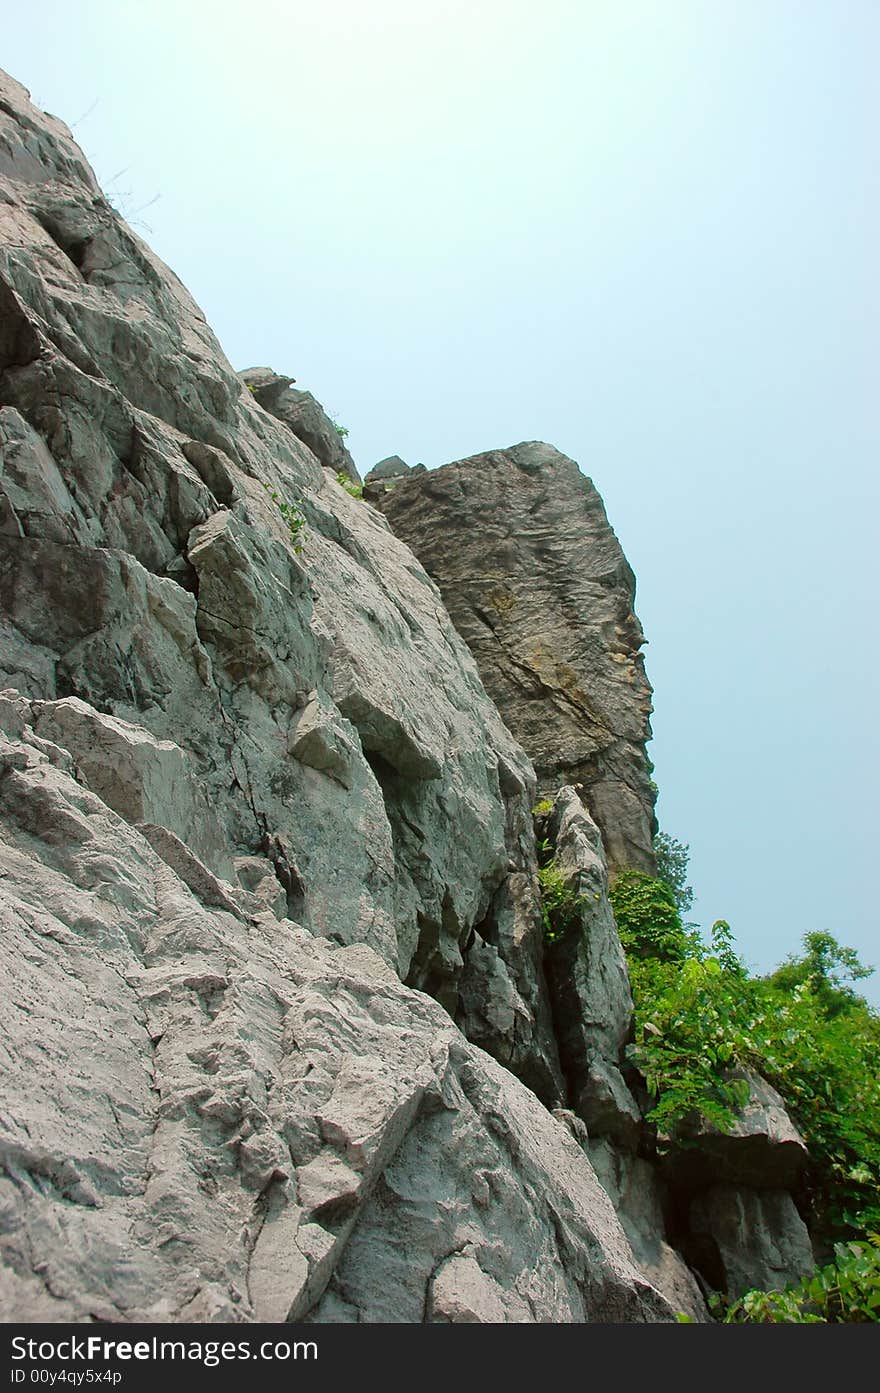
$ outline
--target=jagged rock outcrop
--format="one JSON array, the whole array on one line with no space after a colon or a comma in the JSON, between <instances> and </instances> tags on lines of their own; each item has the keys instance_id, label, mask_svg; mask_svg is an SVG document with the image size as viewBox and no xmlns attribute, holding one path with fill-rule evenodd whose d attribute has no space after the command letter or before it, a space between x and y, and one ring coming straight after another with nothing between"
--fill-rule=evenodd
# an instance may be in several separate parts
<instances>
[{"instance_id":1,"label":"jagged rock outcrop","mask_svg":"<svg viewBox=\"0 0 880 1393\"><path fill-rule=\"evenodd\" d=\"M578 901L576 932L546 945L533 822L536 772L495 706L433 580L380 513L339 485L358 476L337 427L315 400L268 367L235 374L185 289L108 205L65 126L32 108L22 87L0 74L0 891L5 1073L0 1111L0 1296L7 1319L524 1321L671 1320L678 1309L704 1315L683 1251L709 1280L740 1282L749 1259L729 1220L730 1204L751 1205L755 1176L712 1167L698 1177L660 1173L623 1058L632 1020L628 980L609 904L600 824L616 864L651 865L652 800L644 749L649 704L629 573L593 488L563 455L532 444L428 474L387 460L380 507L439 480L434 527L446 550L463 501L481 525L495 589L455 616L479 661L504 639L517 696L505 717L529 735L557 723L540 749L542 793L571 775L545 825L559 869ZM799 1239L778 1170L758 1201L767 1235L751 1253L756 1271L772 1268L775 1213L791 1258ZM538 561L546 579L528 595L525 572ZM755 1128L731 1143L752 1157ZM483 601L504 617L492 630Z\"/></svg>"},{"instance_id":2,"label":"jagged rock outcrop","mask_svg":"<svg viewBox=\"0 0 880 1393\"><path fill-rule=\"evenodd\" d=\"M540 795L552 797L561 784L582 785L589 810L600 828L610 866L653 870L654 794L645 744L650 737L651 691L640 650L645 638L633 609L635 582L595 488L572 461L547 444L530 442L451 463L438 469L387 479L367 474L365 495L384 513L396 534L408 543L438 585L450 615L475 656L482 679L505 721L535 763Z\"/></svg>"},{"instance_id":3,"label":"jagged rock outcrop","mask_svg":"<svg viewBox=\"0 0 880 1393\"><path fill-rule=\"evenodd\" d=\"M365 944L335 945L241 897L222 908L183 878L146 836L76 779L73 753L35 733L45 708L4 693L0 705L0 888L4 1073L0 1144L0 1286L5 1320L260 1320L313 1319L522 1321L671 1319L674 1311L638 1271L612 1206L581 1147L521 1083L462 1037L440 1004L403 986L387 963Z\"/></svg>"},{"instance_id":4,"label":"jagged rock outcrop","mask_svg":"<svg viewBox=\"0 0 880 1393\"><path fill-rule=\"evenodd\" d=\"M807 1149L803 1139L788 1115L782 1098L766 1080L752 1070L737 1068L730 1074L747 1086L747 1101L739 1110L732 1127L726 1133L704 1122L681 1130L676 1140L664 1138L664 1172L680 1188L695 1188L718 1182L740 1185L790 1189L797 1185L808 1159Z\"/></svg>"},{"instance_id":5,"label":"jagged rock outcrop","mask_svg":"<svg viewBox=\"0 0 880 1393\"><path fill-rule=\"evenodd\" d=\"M777 1290L800 1279L816 1266L809 1233L794 1201L808 1158L807 1148L777 1091L755 1071L739 1068L733 1072L748 1086L748 1097L727 1133L706 1123L680 1128L676 1138L662 1137L659 1184L672 1196L676 1216L672 1224L686 1258L708 1284L735 1298L751 1288Z\"/></svg>"},{"instance_id":6,"label":"jagged rock outcrop","mask_svg":"<svg viewBox=\"0 0 880 1393\"><path fill-rule=\"evenodd\" d=\"M371 480L388 480L408 476L410 468L399 455L392 455L380 461L372 467L368 474Z\"/></svg>"},{"instance_id":7,"label":"jagged rock outcrop","mask_svg":"<svg viewBox=\"0 0 880 1393\"><path fill-rule=\"evenodd\" d=\"M589 1140L588 1152L601 1183L611 1198L631 1245L640 1269L667 1297L676 1308L694 1321L705 1322L709 1317L702 1289L691 1268L669 1240L670 1235L672 1202L667 1185L652 1162L621 1147L607 1137ZM698 1212L694 1221L700 1225L701 1217ZM726 1291L723 1279L718 1285Z\"/></svg>"},{"instance_id":8,"label":"jagged rock outcrop","mask_svg":"<svg viewBox=\"0 0 880 1393\"><path fill-rule=\"evenodd\" d=\"M562 1085L543 984L540 926L516 916L515 932L495 935L491 909L512 868L528 878L535 867L530 811L535 786L530 764L497 715L431 581L375 511L350 497L334 478L341 455L325 470L282 411L289 389L243 386L183 288L102 198L68 133L32 109L17 84L4 80L0 116L5 172L0 182L0 281L5 306L0 388L2 531L0 535L0 681L47 703L70 696L181 748L180 782L197 784L212 821L210 832L194 815L186 840L203 851L219 825L227 859L264 857L298 923L340 942L366 942L412 984L436 992L453 1011L468 944L477 924L482 942L497 939L493 973L511 1000L508 1035L497 1017L483 1041L552 1103ZM267 392L280 419L258 403Z\"/></svg>"},{"instance_id":9,"label":"jagged rock outcrop","mask_svg":"<svg viewBox=\"0 0 880 1393\"><path fill-rule=\"evenodd\" d=\"M633 1004L625 958L608 898L607 870L600 833L574 789L566 786L558 792L551 813L539 820L553 849L553 862L573 901L565 931L546 949L547 972L559 1048L572 1106L586 1124L590 1137L609 1136L630 1151L637 1146L642 1126L641 1112L621 1073L625 1047L632 1035Z\"/></svg>"},{"instance_id":10,"label":"jagged rock outcrop","mask_svg":"<svg viewBox=\"0 0 880 1393\"><path fill-rule=\"evenodd\" d=\"M693 1197L688 1208L685 1244L688 1258L712 1286L732 1297L738 1297L751 1289L778 1291L802 1278L813 1270L816 1264L808 1231L789 1192L782 1189L760 1189L720 1184L710 1186Z\"/></svg>"},{"instance_id":11,"label":"jagged rock outcrop","mask_svg":"<svg viewBox=\"0 0 880 1393\"><path fill-rule=\"evenodd\" d=\"M354 483L360 483L360 478L352 458L344 443L345 433L309 392L292 389L294 379L274 373L271 369L259 367L244 370L239 375L247 388L261 405L289 427L293 434L307 446L324 467L343 474Z\"/></svg>"},{"instance_id":12,"label":"jagged rock outcrop","mask_svg":"<svg viewBox=\"0 0 880 1393\"><path fill-rule=\"evenodd\" d=\"M669 1307L636 1273L624 1236L582 1150L523 1087L465 1043L452 1022L462 982L490 972L496 998L480 1038L550 1104L564 1094L543 975L540 921L534 906L533 770L497 715L431 581L377 513L349 497L293 427L259 404L271 382L249 391L232 370L184 289L107 204L66 130L31 107L22 88L2 79L0 211L1 672L11 749L2 784L10 864L3 882L19 1014L7 1026L19 1082L7 1114L5 1251L17 1314L282 1318L314 1307L355 1230L384 1263L422 1221L433 1233L422 1278L404 1274L399 1318L455 1318L449 1259L468 1260L469 1281L504 1319L669 1316ZM397 1153L400 1187L424 1150L413 1129L427 1129L437 1146L405 1226L386 1170ZM435 1223L420 1191L445 1197L466 1183L479 1197ZM482 1250L516 1195L521 1214L508 1246ZM362 1251L352 1276L340 1273L340 1300L357 1308L365 1265ZM349 1003L345 952L361 955ZM398 976L432 992L444 1007L397 984ZM448 1041L461 1074L439 1061ZM504 1176L504 1153L527 1169Z\"/></svg>"}]
</instances>

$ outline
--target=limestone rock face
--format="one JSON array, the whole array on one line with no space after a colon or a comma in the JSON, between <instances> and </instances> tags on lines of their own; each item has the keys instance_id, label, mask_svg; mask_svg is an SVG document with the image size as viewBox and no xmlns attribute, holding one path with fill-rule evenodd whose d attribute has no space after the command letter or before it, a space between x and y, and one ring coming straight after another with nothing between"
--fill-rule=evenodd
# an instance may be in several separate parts
<instances>
[{"instance_id":1,"label":"limestone rock face","mask_svg":"<svg viewBox=\"0 0 880 1393\"><path fill-rule=\"evenodd\" d=\"M134 826L75 778L74 752L35 734L42 708L6 694L0 743L0 894L4 1102L0 1133L0 1268L6 1320L116 1320L275 1321L306 1319L525 1321L672 1319L672 1308L638 1271L609 1199L578 1144L524 1086L460 1034L440 1004L404 986L384 960L365 944L338 945L256 905L209 906Z\"/></svg>"},{"instance_id":2,"label":"limestone rock face","mask_svg":"<svg viewBox=\"0 0 880 1393\"><path fill-rule=\"evenodd\" d=\"M380 461L371 468L366 479L370 481L395 479L409 474L410 468L400 456L392 455Z\"/></svg>"},{"instance_id":3,"label":"limestone rock face","mask_svg":"<svg viewBox=\"0 0 880 1393\"><path fill-rule=\"evenodd\" d=\"M666 1221L664 1180L644 1156L646 1133L621 1063L633 1004L608 900L603 841L613 864L651 866L652 798L644 749L650 700L632 606L633 580L590 482L550 446L524 445L432 472L387 460L358 501L336 479L358 477L336 425L315 400L267 367L235 374L187 291L109 206L65 126L33 108L20 85L0 74L0 966L4 1072L0 1127L0 1302L7 1320L660 1321L700 1307ZM708 1171L668 1178L693 1207L693 1244L714 1242L725 1273L738 1259L713 1184L788 1186L794 1151L775 1102L757 1091L743 1131L724 1149L700 1138ZM559 792L549 824L559 867L579 898L576 933L546 951L532 811L539 783L520 738L537 761L541 792Z\"/></svg>"},{"instance_id":4,"label":"limestone rock face","mask_svg":"<svg viewBox=\"0 0 880 1393\"><path fill-rule=\"evenodd\" d=\"M397 535L408 543L438 585L450 615L475 656L482 679L506 722L534 762L541 796L552 796L561 784L583 785L586 802L601 831L611 868L629 865L653 872L654 797L645 743L650 736L651 691L640 650L645 638L633 609L635 582L594 487L571 460L545 443L529 442L455 462L438 469L373 483L366 495L382 510Z\"/></svg>"},{"instance_id":5,"label":"limestone rock face","mask_svg":"<svg viewBox=\"0 0 880 1393\"><path fill-rule=\"evenodd\" d=\"M699 1323L709 1320L707 1307L697 1280L681 1255L667 1239L667 1213L670 1208L670 1200L666 1187L655 1166L647 1160L620 1149L607 1139L589 1140L588 1153L601 1183L611 1198L631 1245L640 1269L677 1310ZM694 1217L700 1223L699 1210Z\"/></svg>"},{"instance_id":6,"label":"limestone rock face","mask_svg":"<svg viewBox=\"0 0 880 1393\"><path fill-rule=\"evenodd\" d=\"M535 779L528 760L499 718L430 578L377 512L338 486L337 471L357 477L332 422L268 368L236 375L185 289L104 200L67 130L31 106L22 87L3 77L0 98L0 682L43 705L34 717L49 740L69 742L82 782L132 823L164 828L216 874L235 882L237 864L262 858L298 923L339 943L367 943L404 978L439 995L454 1012L468 943L491 943L493 979L512 1010L494 1013L484 1041L553 1103L563 1088L542 978L540 926L522 915L508 931L507 877L533 875L534 851L529 829Z\"/></svg>"}]
</instances>

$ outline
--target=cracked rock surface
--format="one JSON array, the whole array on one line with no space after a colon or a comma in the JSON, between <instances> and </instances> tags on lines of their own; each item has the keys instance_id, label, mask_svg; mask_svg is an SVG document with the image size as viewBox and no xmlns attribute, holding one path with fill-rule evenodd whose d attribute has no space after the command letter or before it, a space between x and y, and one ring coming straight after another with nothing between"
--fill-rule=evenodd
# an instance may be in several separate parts
<instances>
[{"instance_id":1,"label":"cracked rock surface","mask_svg":"<svg viewBox=\"0 0 880 1393\"><path fill-rule=\"evenodd\" d=\"M0 1250L5 1319L235 1321L305 1319L530 1321L670 1318L672 1309L636 1269L623 1229L582 1148L521 1083L462 1036L439 1003L405 986L368 945L336 945L246 899L223 910L207 905L138 830L74 778L71 753L35 734L32 707L8 693L0 699L0 887L4 1092L0 1131Z\"/></svg>"},{"instance_id":2,"label":"cracked rock surface","mask_svg":"<svg viewBox=\"0 0 880 1393\"><path fill-rule=\"evenodd\" d=\"M291 417L290 381L265 369L249 375L253 391L234 373L189 294L107 203L65 127L32 107L23 88L3 76L0 94L0 683L47 704L41 723L73 743L81 778L124 817L169 830L216 874L236 881L236 865L263 858L296 921L337 943L367 943L405 980L436 995L456 1014L469 951L490 955L493 979L510 1006L484 1023L481 1042L553 1103L563 1089L542 974L540 919L522 897L513 904L505 888L511 867L527 880L535 872L530 813L535 778L527 757L502 723L429 577L376 511L339 487L336 472L352 473L338 432L324 415L321 440Z\"/></svg>"}]
</instances>

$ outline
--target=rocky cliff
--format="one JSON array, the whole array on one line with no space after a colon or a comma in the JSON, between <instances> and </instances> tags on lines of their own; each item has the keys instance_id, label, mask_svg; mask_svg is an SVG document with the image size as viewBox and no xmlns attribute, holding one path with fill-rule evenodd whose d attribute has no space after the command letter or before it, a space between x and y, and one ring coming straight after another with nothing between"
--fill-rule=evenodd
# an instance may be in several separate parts
<instances>
[{"instance_id":1,"label":"rocky cliff","mask_svg":"<svg viewBox=\"0 0 880 1393\"><path fill-rule=\"evenodd\" d=\"M524 447L438 472L440 494L457 475L513 480L517 523L492 521L500 483L480 503L492 579L528 619L523 740L552 705L559 733L534 752L551 806L543 828L579 910L562 941L545 943L533 818L538 782L502 693L503 719L483 683L491 684L473 598L447 599L383 515L396 490L377 509L339 484L359 477L334 425L314 399L268 368L236 375L185 289L106 202L69 131L0 77L0 877L3 1073L0 1121L0 1296L6 1320L647 1321L706 1316L698 1280L734 1288L764 1263L789 1272L807 1260L790 1193L800 1154L780 1102L760 1091L738 1138L697 1141L704 1165L657 1165L638 1077L625 1064L632 1015L627 974L608 900L602 829L617 861L649 862L652 808L643 746L648 708L629 574L594 492L571 462L545 447ZM585 587L564 604L564 576L576 551ZM523 671L505 618L512 668Z\"/></svg>"},{"instance_id":2,"label":"rocky cliff","mask_svg":"<svg viewBox=\"0 0 880 1393\"><path fill-rule=\"evenodd\" d=\"M651 692L640 651L645 638L634 611L635 579L607 519L600 496L574 462L546 444L531 442L465 459L432 471L380 470L367 476L367 496L387 517L397 535L406 540L439 587L450 616L473 653L486 688L535 766L541 796L552 796L561 784L578 785L601 831L610 866L653 870L654 790L645 746L650 737Z\"/></svg>"}]
</instances>

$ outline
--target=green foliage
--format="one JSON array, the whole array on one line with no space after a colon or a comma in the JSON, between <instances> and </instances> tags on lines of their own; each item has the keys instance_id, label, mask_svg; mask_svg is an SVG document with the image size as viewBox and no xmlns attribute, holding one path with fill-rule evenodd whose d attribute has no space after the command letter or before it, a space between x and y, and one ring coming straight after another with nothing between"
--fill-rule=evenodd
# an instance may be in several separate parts
<instances>
[{"instance_id":1,"label":"green foliage","mask_svg":"<svg viewBox=\"0 0 880 1393\"><path fill-rule=\"evenodd\" d=\"M667 903L640 880L619 878L611 892L628 955L635 1003L636 1033L630 1056L644 1075L656 1103L650 1116L664 1133L685 1132L698 1116L726 1131L741 1103L735 1065L754 1067L779 1090L810 1151L805 1193L817 1222L832 1234L857 1234L880 1225L880 1017L843 982L846 975L858 981L868 973L854 953L826 934L806 934L804 956L791 959L767 979L751 979L736 952L729 924L716 922L709 947L690 933L676 939ZM656 903L657 922L646 922Z\"/></svg>"},{"instance_id":2,"label":"green foliage","mask_svg":"<svg viewBox=\"0 0 880 1393\"><path fill-rule=\"evenodd\" d=\"M746 1083L730 1071L744 1052L741 1045L748 1022L748 999L739 989L741 979L737 978L735 990L718 958L693 954L685 961L671 961L648 956L630 957L630 972L635 1004L635 1044L630 1047L630 1057L641 1071L656 1102L650 1116L661 1132L676 1133L703 1119L726 1132L749 1095Z\"/></svg>"},{"instance_id":3,"label":"green foliage","mask_svg":"<svg viewBox=\"0 0 880 1393\"><path fill-rule=\"evenodd\" d=\"M855 991L844 984L844 979L861 980L871 975L874 969L861 964L854 950L843 947L827 932L816 931L805 935L804 942L807 951L801 959L791 955L773 974L768 981L779 992L791 992L800 985L808 984L812 992L819 1000L827 1015L835 1016L852 1008L860 1000Z\"/></svg>"},{"instance_id":4,"label":"green foliage","mask_svg":"<svg viewBox=\"0 0 880 1393\"><path fill-rule=\"evenodd\" d=\"M728 1131L748 1094L741 1068L753 1068L775 1085L806 1142L810 1158L801 1198L812 1210L812 1223L829 1237L851 1239L880 1228L880 1017L852 987L872 971L827 931L806 933L801 954L791 956L767 978L751 978L737 952L729 923L716 921L708 944L680 917L691 905L687 875L687 847L660 833L656 843L659 879L629 869L617 876L609 894L628 959L635 1006L635 1040L628 1054L644 1076L655 1105L649 1115L662 1137L685 1137L699 1120ZM836 1243L834 1263L785 1293L750 1292L722 1314L733 1321L820 1321L877 1320L880 1307L880 1261L863 1243Z\"/></svg>"},{"instance_id":5,"label":"green foliage","mask_svg":"<svg viewBox=\"0 0 880 1393\"><path fill-rule=\"evenodd\" d=\"M551 861L539 867L538 878L541 894L545 942L551 945L563 938L577 920L580 898L566 880L564 874L555 861Z\"/></svg>"},{"instance_id":6,"label":"green foliage","mask_svg":"<svg viewBox=\"0 0 880 1393\"><path fill-rule=\"evenodd\" d=\"M781 1292L751 1290L734 1303L728 1303L719 1294L710 1299L710 1308L726 1323L855 1323L880 1322L880 1235L872 1234L869 1242L836 1243L834 1261Z\"/></svg>"},{"instance_id":7,"label":"green foliage","mask_svg":"<svg viewBox=\"0 0 880 1393\"><path fill-rule=\"evenodd\" d=\"M553 800L546 798L539 801L532 809L532 815L535 817L545 816L552 812L553 806Z\"/></svg>"},{"instance_id":8,"label":"green foliage","mask_svg":"<svg viewBox=\"0 0 880 1393\"><path fill-rule=\"evenodd\" d=\"M538 879L540 891L545 944L551 945L563 939L577 922L582 899L566 878L555 858L554 848L549 838L545 837L537 842L538 863ZM548 811L553 806L548 799Z\"/></svg>"},{"instance_id":9,"label":"green foliage","mask_svg":"<svg viewBox=\"0 0 880 1393\"><path fill-rule=\"evenodd\" d=\"M831 1009L826 1005L831 988L824 978L807 979L793 989L779 988L771 979L751 984L757 998L749 1038L753 1062L781 1093L791 1116L803 1134L810 1151L809 1194L814 1214L832 1233L857 1233L880 1227L880 1017L858 996L843 1010L833 995Z\"/></svg>"},{"instance_id":10,"label":"green foliage","mask_svg":"<svg viewBox=\"0 0 880 1393\"><path fill-rule=\"evenodd\" d=\"M336 481L349 495L357 499L363 499L363 485L354 483L344 472L340 471L336 473Z\"/></svg>"},{"instance_id":11,"label":"green foliage","mask_svg":"<svg viewBox=\"0 0 880 1393\"><path fill-rule=\"evenodd\" d=\"M306 525L306 521L303 515L295 505L285 500L265 482L263 485L288 527L295 553L300 554L302 550L302 532Z\"/></svg>"},{"instance_id":12,"label":"green foliage","mask_svg":"<svg viewBox=\"0 0 880 1393\"><path fill-rule=\"evenodd\" d=\"M689 938L683 926L672 889L666 882L634 869L626 869L617 875L610 889L609 895L622 942L628 955L638 958L655 958L662 961L683 962L688 954Z\"/></svg>"},{"instance_id":13,"label":"green foliage","mask_svg":"<svg viewBox=\"0 0 880 1393\"><path fill-rule=\"evenodd\" d=\"M350 433L349 429L338 422L335 417L331 415L330 419L337 433L343 441L345 440Z\"/></svg>"},{"instance_id":14,"label":"green foliage","mask_svg":"<svg viewBox=\"0 0 880 1393\"><path fill-rule=\"evenodd\" d=\"M653 844L658 878L665 882L671 889L679 915L683 916L691 911L695 894L687 882L689 859L689 846L678 841L665 832L658 831L654 839Z\"/></svg>"}]
</instances>

